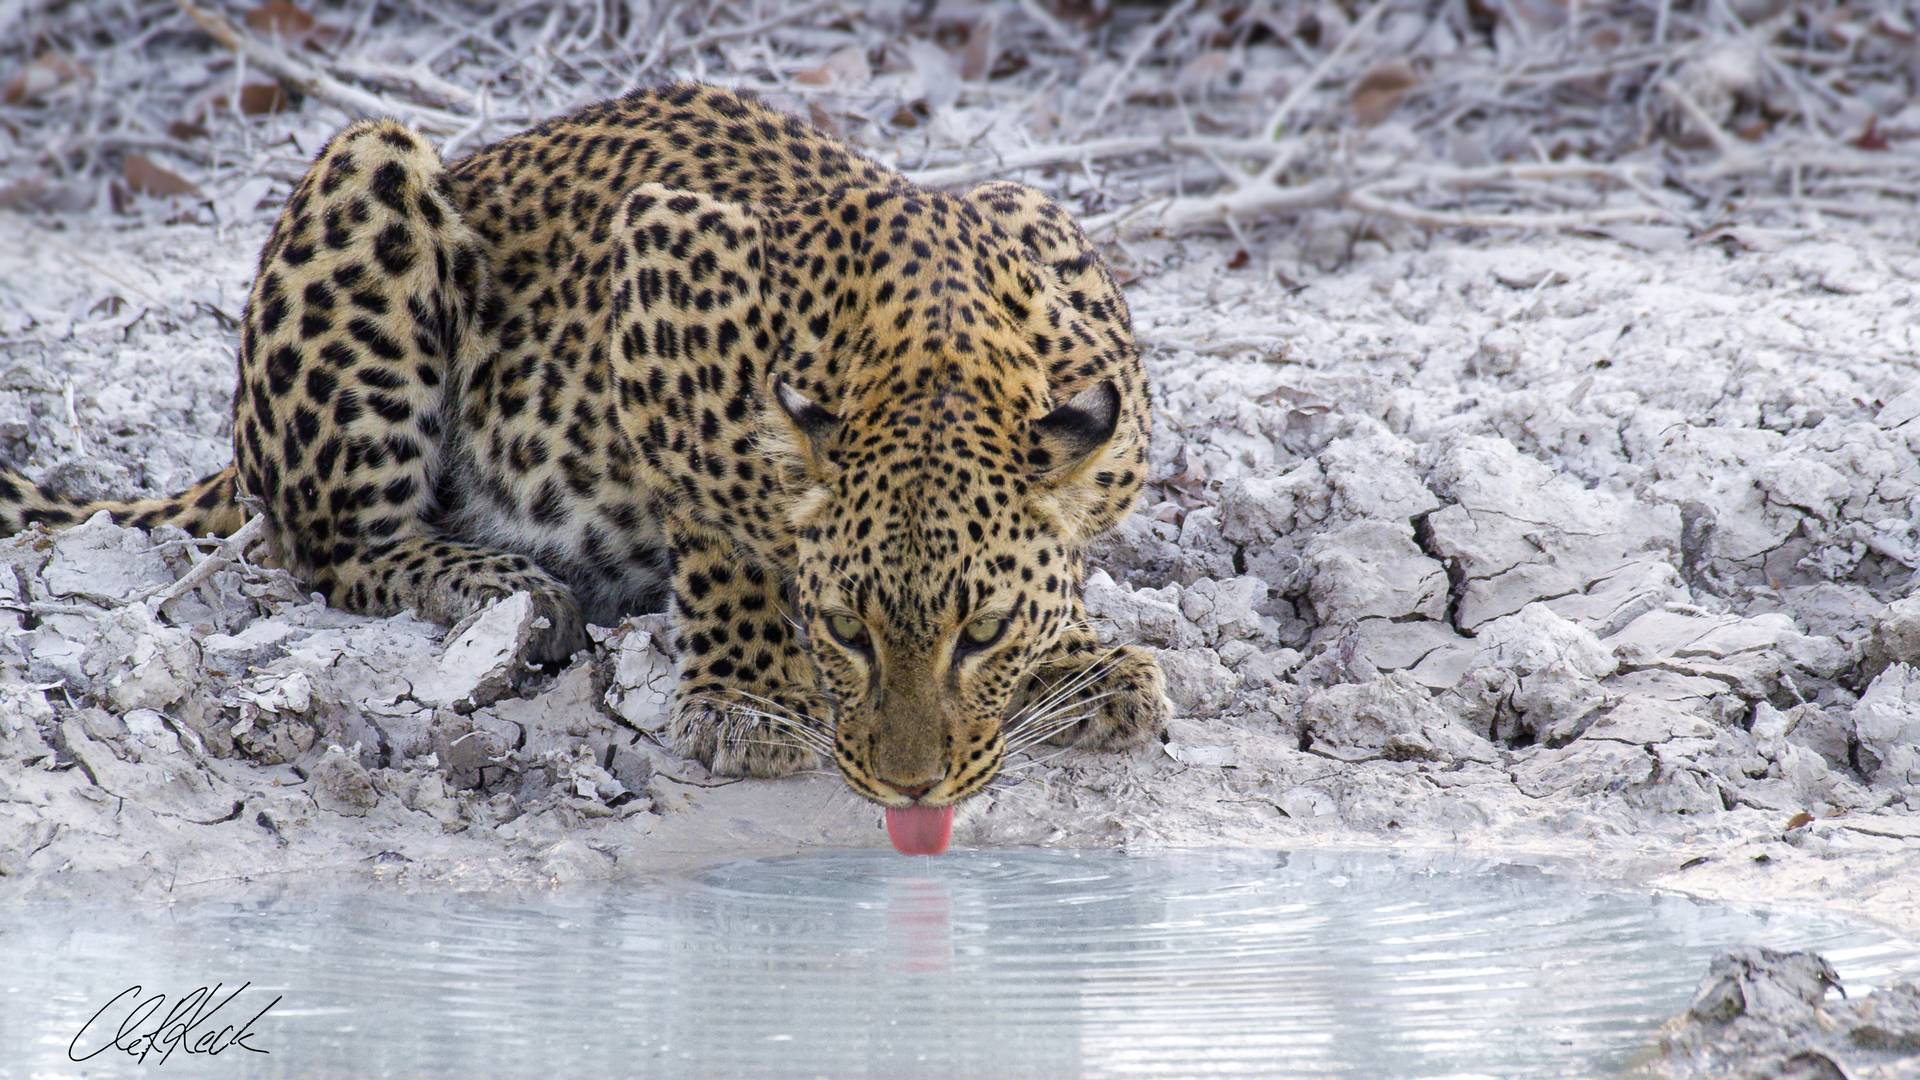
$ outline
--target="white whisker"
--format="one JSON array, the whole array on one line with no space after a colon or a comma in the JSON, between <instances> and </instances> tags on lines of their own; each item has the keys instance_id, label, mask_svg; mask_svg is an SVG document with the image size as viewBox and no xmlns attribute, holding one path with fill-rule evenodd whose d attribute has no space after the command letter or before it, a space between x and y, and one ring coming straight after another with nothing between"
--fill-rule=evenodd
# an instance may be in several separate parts
<instances>
[{"instance_id":1,"label":"white whisker","mask_svg":"<svg viewBox=\"0 0 1920 1080\"><path fill-rule=\"evenodd\" d=\"M1093 714L1088 712L1060 716L1052 721L1046 726L1022 735L1019 739L1010 740L1005 752L1010 755L1023 752L1089 719Z\"/></svg>"},{"instance_id":2,"label":"white whisker","mask_svg":"<svg viewBox=\"0 0 1920 1080\"><path fill-rule=\"evenodd\" d=\"M720 739L726 746L735 747L752 743L768 745L792 745L796 743L819 754L831 756L833 750L830 738L823 732L786 711L772 712L741 703L728 701L714 693L703 693L696 698L717 707L731 722L725 725L719 734ZM779 740L752 737L764 728L788 737L790 741L783 743ZM743 691L735 691L743 697L756 697ZM777 708L785 709L776 703L767 702Z\"/></svg>"},{"instance_id":3,"label":"white whisker","mask_svg":"<svg viewBox=\"0 0 1920 1080\"><path fill-rule=\"evenodd\" d=\"M1008 730L1016 731L1032 721L1032 717L1050 711L1072 695L1106 674L1118 663L1118 650L1110 650L1108 654L1059 683L1050 686L1040 699L1029 704L1009 718L1004 726Z\"/></svg>"},{"instance_id":4,"label":"white whisker","mask_svg":"<svg viewBox=\"0 0 1920 1080\"><path fill-rule=\"evenodd\" d=\"M1002 730L1014 738L1025 737L1031 730L1049 724L1055 716L1066 710L1081 710L1115 695L1119 691L1104 691L1099 694L1084 698L1076 697L1071 693L1064 695L1055 694L1050 697L1059 699L1044 709L1033 709L1004 725ZM1074 687L1075 694L1085 687Z\"/></svg>"}]
</instances>

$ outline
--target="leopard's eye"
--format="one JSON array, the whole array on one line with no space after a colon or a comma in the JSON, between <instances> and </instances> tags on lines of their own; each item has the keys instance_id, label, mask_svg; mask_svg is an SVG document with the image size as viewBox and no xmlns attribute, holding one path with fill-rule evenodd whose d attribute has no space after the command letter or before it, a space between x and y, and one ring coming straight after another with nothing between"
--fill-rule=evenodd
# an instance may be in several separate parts
<instances>
[{"instance_id":1,"label":"leopard's eye","mask_svg":"<svg viewBox=\"0 0 1920 1080\"><path fill-rule=\"evenodd\" d=\"M973 621L963 630L963 638L966 644L973 648L984 648L998 640L1004 631L1006 623L1005 619L997 617L984 617Z\"/></svg>"},{"instance_id":2,"label":"leopard's eye","mask_svg":"<svg viewBox=\"0 0 1920 1080\"><path fill-rule=\"evenodd\" d=\"M828 616L828 626L835 638L843 645L851 649L864 650L870 646L870 637L864 624L855 616L845 613L833 613Z\"/></svg>"}]
</instances>

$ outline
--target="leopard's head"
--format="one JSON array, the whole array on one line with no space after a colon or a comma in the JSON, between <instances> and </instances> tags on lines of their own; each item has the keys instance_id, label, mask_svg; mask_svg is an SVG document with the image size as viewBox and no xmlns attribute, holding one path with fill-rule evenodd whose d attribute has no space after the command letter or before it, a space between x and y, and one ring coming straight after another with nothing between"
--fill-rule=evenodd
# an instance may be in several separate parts
<instances>
[{"instance_id":1,"label":"leopard's head","mask_svg":"<svg viewBox=\"0 0 1920 1080\"><path fill-rule=\"evenodd\" d=\"M767 333L786 351L766 377L760 438L779 465L796 568L790 616L803 632L820 688L832 701L832 756L855 792L890 809L947 807L979 792L1046 718L1050 703L1031 694L1043 661L1055 660L1077 614L1082 550L1129 511L1146 476L1147 389L1121 292L1069 215L1043 192L995 182L958 195L903 188L843 192L803 204L769 227L773 302Z\"/></svg>"},{"instance_id":2,"label":"leopard's head","mask_svg":"<svg viewBox=\"0 0 1920 1080\"><path fill-rule=\"evenodd\" d=\"M995 776L1019 734L1007 721L1039 659L1054 647L1074 616L1082 547L1097 522L1089 499L1122 417L1122 397L1112 381L1098 381L1057 406L1036 397L1036 416L956 382L882 394L840 416L781 381L772 392L805 447L814 484L793 510L798 562L794 606L822 687L834 702L834 757L848 784L860 795L888 807L951 805L977 792ZM1037 726L1050 718L1031 709L1014 720Z\"/></svg>"}]
</instances>

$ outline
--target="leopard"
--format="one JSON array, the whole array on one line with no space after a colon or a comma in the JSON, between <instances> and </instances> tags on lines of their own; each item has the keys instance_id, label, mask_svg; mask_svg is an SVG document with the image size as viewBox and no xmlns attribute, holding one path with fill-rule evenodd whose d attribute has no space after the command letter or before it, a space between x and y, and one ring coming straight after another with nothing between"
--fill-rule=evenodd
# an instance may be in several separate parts
<instances>
[{"instance_id":1,"label":"leopard","mask_svg":"<svg viewBox=\"0 0 1920 1080\"><path fill-rule=\"evenodd\" d=\"M81 502L0 471L0 533L68 526L105 511L115 522L225 536L261 515L273 560L332 606L375 617L402 612L451 626L522 592L538 614L530 661L562 662L590 644L586 628L666 608L679 669L664 728L670 748L726 776L781 777L833 763L852 791L881 807L950 807L986 789L1013 755L1043 744L1120 751L1163 738L1171 712L1158 659L1139 644L1104 644L1083 605L1089 546L1131 511L1147 478L1152 405L1127 303L1107 263L1061 204L1033 186L997 180L953 192L919 186L812 124L740 91L676 82L592 104L446 162L425 135L394 119L358 119L325 142L287 199L260 255L240 327L230 464L173 497Z\"/></svg>"}]
</instances>

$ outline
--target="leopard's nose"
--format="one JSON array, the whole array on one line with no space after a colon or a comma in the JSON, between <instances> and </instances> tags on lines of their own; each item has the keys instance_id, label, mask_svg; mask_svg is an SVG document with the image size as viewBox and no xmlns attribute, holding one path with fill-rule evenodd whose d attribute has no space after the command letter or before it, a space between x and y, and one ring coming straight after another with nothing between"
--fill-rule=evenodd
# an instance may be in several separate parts
<instances>
[{"instance_id":1,"label":"leopard's nose","mask_svg":"<svg viewBox=\"0 0 1920 1080\"><path fill-rule=\"evenodd\" d=\"M944 774L923 782L905 783L882 778L879 783L909 798L918 799L926 794L944 778Z\"/></svg>"}]
</instances>

